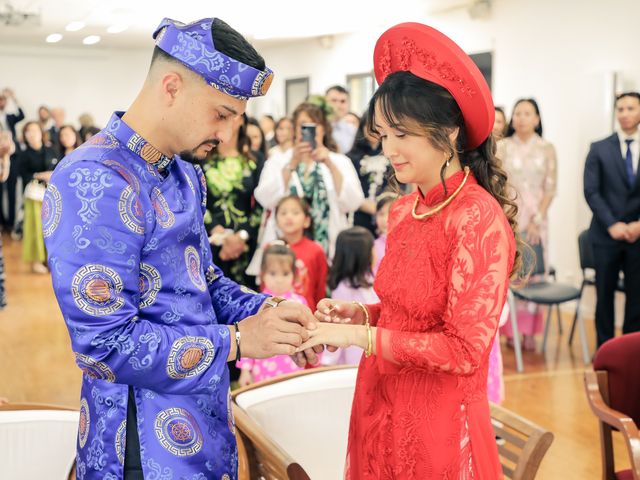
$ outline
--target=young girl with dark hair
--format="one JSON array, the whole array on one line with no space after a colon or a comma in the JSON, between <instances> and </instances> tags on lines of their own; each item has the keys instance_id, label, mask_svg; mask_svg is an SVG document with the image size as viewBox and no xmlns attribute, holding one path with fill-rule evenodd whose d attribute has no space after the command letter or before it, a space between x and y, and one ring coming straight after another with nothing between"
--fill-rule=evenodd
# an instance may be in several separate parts
<instances>
[{"instance_id":1,"label":"young girl with dark hair","mask_svg":"<svg viewBox=\"0 0 640 480\"><path fill-rule=\"evenodd\" d=\"M373 284L381 302L371 305L327 299L320 302L315 316L321 321L302 347L323 344L335 347L358 346L366 352L360 364L352 410L345 479L405 478L502 479L487 397L488 356L497 330L511 275L519 270L520 256L516 249L517 211L505 174L495 156L493 139L494 107L488 85L474 63L452 40L428 26L409 22L390 29L378 40L374 55L374 70L380 86L369 104L369 124L382 141L383 150L401 183L415 184L416 192L399 198L390 211L386 253Z\"/></svg>"},{"instance_id":2,"label":"young girl with dark hair","mask_svg":"<svg viewBox=\"0 0 640 480\"><path fill-rule=\"evenodd\" d=\"M374 239L370 231L363 227L356 226L341 232L338 236L336 243L336 252L329 271L328 284L332 297L340 300L358 302L365 304L373 304L379 301L378 297L373 289ZM327 351L322 354L322 365L357 365L362 355L362 349L355 346L341 348L334 352Z\"/></svg>"}]
</instances>

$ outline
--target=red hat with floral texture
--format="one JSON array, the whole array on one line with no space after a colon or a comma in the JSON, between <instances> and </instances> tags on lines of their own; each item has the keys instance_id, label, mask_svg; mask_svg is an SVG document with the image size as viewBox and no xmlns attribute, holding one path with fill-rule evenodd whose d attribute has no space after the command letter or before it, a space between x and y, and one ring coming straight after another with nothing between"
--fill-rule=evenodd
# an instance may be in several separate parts
<instances>
[{"instance_id":1,"label":"red hat with floral texture","mask_svg":"<svg viewBox=\"0 0 640 480\"><path fill-rule=\"evenodd\" d=\"M467 54L451 39L433 28L419 23L402 23L391 28L381 35L376 44L374 51L374 70L377 81L380 85L389 74L399 71L408 71L421 78L440 85L451 93L461 110L464 119L467 137L467 151L476 148L486 140L493 129L495 110L489 87L479 69Z\"/></svg>"}]
</instances>

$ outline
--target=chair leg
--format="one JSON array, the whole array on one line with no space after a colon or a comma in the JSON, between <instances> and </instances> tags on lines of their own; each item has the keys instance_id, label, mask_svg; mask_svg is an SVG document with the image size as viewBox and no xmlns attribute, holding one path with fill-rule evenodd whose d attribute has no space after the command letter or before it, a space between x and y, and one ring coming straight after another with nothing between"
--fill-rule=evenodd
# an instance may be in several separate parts
<instances>
[{"instance_id":1,"label":"chair leg","mask_svg":"<svg viewBox=\"0 0 640 480\"><path fill-rule=\"evenodd\" d=\"M512 329L513 338L517 372L521 374L524 370L522 356L522 349L520 341L517 319L516 310L516 301L511 289L508 289L507 296L507 301L509 305L510 314L510 318Z\"/></svg>"},{"instance_id":2,"label":"chair leg","mask_svg":"<svg viewBox=\"0 0 640 480\"><path fill-rule=\"evenodd\" d=\"M546 351L546 347L550 325L551 319L551 315L553 308L554 307L550 305L548 308L547 319L546 317L545 325L543 341L541 351L543 353L547 352Z\"/></svg>"},{"instance_id":3,"label":"chair leg","mask_svg":"<svg viewBox=\"0 0 640 480\"><path fill-rule=\"evenodd\" d=\"M591 358L589 348L584 321L582 314L578 311L578 325L581 344L582 345L583 361L585 365L589 365L591 362Z\"/></svg>"},{"instance_id":4,"label":"chair leg","mask_svg":"<svg viewBox=\"0 0 640 480\"><path fill-rule=\"evenodd\" d=\"M580 290L580 295L577 301L576 306L575 314L572 323L571 327L568 341L568 345L571 346L572 344L575 332L576 325L577 323L580 306L583 291L585 286L585 282L583 280Z\"/></svg>"},{"instance_id":5,"label":"chair leg","mask_svg":"<svg viewBox=\"0 0 640 480\"><path fill-rule=\"evenodd\" d=\"M558 303L556 306L558 326L558 330L559 336L563 335L563 329L561 315L560 306Z\"/></svg>"}]
</instances>

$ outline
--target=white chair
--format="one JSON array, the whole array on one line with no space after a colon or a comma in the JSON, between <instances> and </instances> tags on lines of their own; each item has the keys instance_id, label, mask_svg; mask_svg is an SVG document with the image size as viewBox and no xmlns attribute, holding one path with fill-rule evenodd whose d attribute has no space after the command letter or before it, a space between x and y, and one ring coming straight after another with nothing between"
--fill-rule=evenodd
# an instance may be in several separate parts
<instances>
[{"instance_id":1,"label":"white chair","mask_svg":"<svg viewBox=\"0 0 640 480\"><path fill-rule=\"evenodd\" d=\"M256 384L233 392L237 428L243 438L249 457L250 478L327 479L343 479L350 416L357 371L357 367L329 367L307 370Z\"/></svg>"},{"instance_id":2,"label":"white chair","mask_svg":"<svg viewBox=\"0 0 640 480\"><path fill-rule=\"evenodd\" d=\"M0 478L16 480L67 480L74 462L76 451L76 439L80 412L59 407L36 405L7 405L0 406Z\"/></svg>"}]
</instances>

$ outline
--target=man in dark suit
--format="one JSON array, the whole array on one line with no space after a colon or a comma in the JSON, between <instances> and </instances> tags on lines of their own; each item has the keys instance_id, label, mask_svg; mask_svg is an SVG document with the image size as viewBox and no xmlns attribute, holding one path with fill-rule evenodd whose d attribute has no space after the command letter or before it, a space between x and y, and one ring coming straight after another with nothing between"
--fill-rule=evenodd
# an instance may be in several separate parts
<instances>
[{"instance_id":1,"label":"man in dark suit","mask_svg":"<svg viewBox=\"0 0 640 480\"><path fill-rule=\"evenodd\" d=\"M593 213L589 233L593 245L595 261L597 298L596 313L597 346L614 337L614 296L620 270L624 271L626 298L623 333L640 331L640 240L640 181L638 174L638 162L640 151L640 93L628 92L618 96L615 103L616 115L621 130L602 140L593 143L587 156L584 174L584 195Z\"/></svg>"},{"instance_id":2,"label":"man in dark suit","mask_svg":"<svg viewBox=\"0 0 640 480\"><path fill-rule=\"evenodd\" d=\"M0 186L0 230L3 226L9 230L13 228L15 222L16 208L16 187L18 175L18 167L17 157L19 150L16 135L16 124L25 118L23 110L18 106L17 101L13 93L10 89L4 89L0 94L0 130L5 130L10 131L14 142L16 146L16 152L11 158L11 163L9 176L6 182ZM15 106L15 110L12 114L7 112L7 104L10 99ZM7 195L7 215L5 216L3 207L5 191Z\"/></svg>"}]
</instances>

